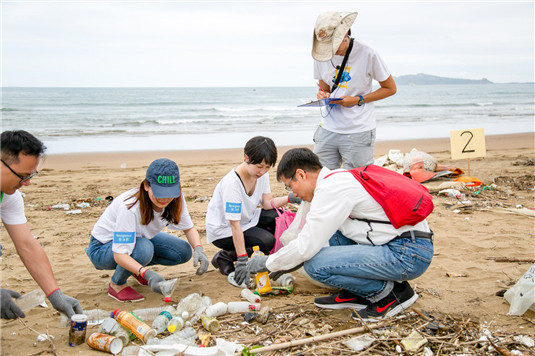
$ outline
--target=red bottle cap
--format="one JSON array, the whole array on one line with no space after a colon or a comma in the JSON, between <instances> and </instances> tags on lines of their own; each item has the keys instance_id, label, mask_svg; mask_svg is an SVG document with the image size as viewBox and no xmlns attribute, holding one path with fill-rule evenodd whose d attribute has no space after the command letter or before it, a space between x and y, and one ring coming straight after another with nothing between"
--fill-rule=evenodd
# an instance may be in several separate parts
<instances>
[{"instance_id":1,"label":"red bottle cap","mask_svg":"<svg viewBox=\"0 0 535 356\"><path fill-rule=\"evenodd\" d=\"M171 302L171 297L165 297L164 300L164 302L168 303Z\"/></svg>"},{"instance_id":2,"label":"red bottle cap","mask_svg":"<svg viewBox=\"0 0 535 356\"><path fill-rule=\"evenodd\" d=\"M113 315L116 316L119 312L120 314L120 309L117 309L113 311Z\"/></svg>"}]
</instances>

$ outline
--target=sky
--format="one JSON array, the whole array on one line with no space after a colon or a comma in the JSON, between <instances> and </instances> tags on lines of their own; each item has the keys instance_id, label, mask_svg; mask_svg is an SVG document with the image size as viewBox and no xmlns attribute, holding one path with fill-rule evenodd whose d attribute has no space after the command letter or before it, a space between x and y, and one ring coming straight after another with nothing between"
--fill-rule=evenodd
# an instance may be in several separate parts
<instances>
[{"instance_id":1,"label":"sky","mask_svg":"<svg viewBox=\"0 0 535 356\"><path fill-rule=\"evenodd\" d=\"M367 42L379 52L393 76L422 73L447 77L474 79L486 78L497 83L534 81L534 2L455 2L424 2L392 1L388 2L274 1L97 1L16 1L2 0L1 86L51 87L173 87L302 86L314 85L311 52L313 29L317 16L324 11L355 11L359 13L352 27L352 35Z\"/></svg>"}]
</instances>

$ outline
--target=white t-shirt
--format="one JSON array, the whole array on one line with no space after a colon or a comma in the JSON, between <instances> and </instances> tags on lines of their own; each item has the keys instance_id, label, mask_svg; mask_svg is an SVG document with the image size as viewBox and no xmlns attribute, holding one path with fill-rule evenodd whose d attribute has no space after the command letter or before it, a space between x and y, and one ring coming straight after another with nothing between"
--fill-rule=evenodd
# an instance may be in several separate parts
<instances>
[{"instance_id":1,"label":"white t-shirt","mask_svg":"<svg viewBox=\"0 0 535 356\"><path fill-rule=\"evenodd\" d=\"M223 177L216 187L207 209L205 224L208 244L216 240L232 236L232 232L229 221L240 221L242 232L257 225L259 220L261 209L258 205L262 203L262 196L265 194L270 194L269 174L267 173L257 179L254 191L252 195L248 196L241 180L238 176L234 169L233 169Z\"/></svg>"},{"instance_id":2,"label":"white t-shirt","mask_svg":"<svg viewBox=\"0 0 535 356\"><path fill-rule=\"evenodd\" d=\"M339 98L345 95L352 96L364 95L371 92L373 80L380 82L388 79L390 73L386 65L377 52L366 43L358 39L354 39L353 47L348 59L345 70L338 87L331 95L332 98ZM374 102L360 106L344 107L340 105L330 105L322 108L322 120L320 124L325 129L336 133L345 134L362 132L374 129L376 125L374 111ZM338 73L336 67L342 64L344 56L333 55L332 60L321 62L314 59L314 78L323 81L332 88Z\"/></svg>"},{"instance_id":3,"label":"white t-shirt","mask_svg":"<svg viewBox=\"0 0 535 356\"><path fill-rule=\"evenodd\" d=\"M118 253L126 253L131 254L135 245L136 237L140 237L151 239L165 227L172 230L188 230L194 226L186 206L186 202L182 193L182 208L179 225L172 224L162 218L165 209L160 212L153 211L154 217L152 221L147 225L142 225L140 208L138 202L128 210L127 205L131 204L135 199L130 197L139 191L137 187L121 194L113 200L100 217L94 226L91 235L102 243L113 241L112 251Z\"/></svg>"},{"instance_id":4,"label":"white t-shirt","mask_svg":"<svg viewBox=\"0 0 535 356\"><path fill-rule=\"evenodd\" d=\"M329 240L338 229L343 235L359 244L370 245L383 245L405 232L412 230L431 232L428 222L424 220L412 226L406 225L396 229L390 224L372 223L372 229L367 222L349 218L350 217L382 221L388 221L388 217L379 203L369 194L358 180L351 173L345 172L326 177L330 174L339 170L332 171L323 167L319 174L309 212L306 216L306 221L298 237L269 257L266 262L267 269L274 271L289 269L312 258L324 247L329 246Z\"/></svg>"},{"instance_id":5,"label":"white t-shirt","mask_svg":"<svg viewBox=\"0 0 535 356\"><path fill-rule=\"evenodd\" d=\"M0 203L0 217L4 224L11 225L16 225L23 224L27 222L24 212L24 206L22 197L20 192L17 189L12 195L4 194L1 202Z\"/></svg>"}]
</instances>

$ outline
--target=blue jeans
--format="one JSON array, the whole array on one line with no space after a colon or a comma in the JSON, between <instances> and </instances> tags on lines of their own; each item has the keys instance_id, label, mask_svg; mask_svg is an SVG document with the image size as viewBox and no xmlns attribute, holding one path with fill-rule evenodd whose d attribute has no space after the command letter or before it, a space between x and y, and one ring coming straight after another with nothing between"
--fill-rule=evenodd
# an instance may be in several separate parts
<instances>
[{"instance_id":1,"label":"blue jeans","mask_svg":"<svg viewBox=\"0 0 535 356\"><path fill-rule=\"evenodd\" d=\"M184 263L191 259L192 255L192 249L189 243L171 234L161 232L151 239L136 237L135 247L130 256L139 263L144 266L157 264L170 266ZM95 267L100 270L116 270L111 279L115 285L123 285L133 273L120 266L115 262L112 247L113 241L103 244L92 236L86 253Z\"/></svg>"},{"instance_id":2,"label":"blue jeans","mask_svg":"<svg viewBox=\"0 0 535 356\"><path fill-rule=\"evenodd\" d=\"M433 244L431 239L423 238L397 238L384 245L377 246L358 244L345 236L338 230L331 238L329 242L330 247L324 247L311 259L304 264L305 271L315 280L334 287L341 288L355 294L373 301L382 299L388 295L392 289L395 281L403 281L417 278L425 272L433 258Z\"/></svg>"}]
</instances>

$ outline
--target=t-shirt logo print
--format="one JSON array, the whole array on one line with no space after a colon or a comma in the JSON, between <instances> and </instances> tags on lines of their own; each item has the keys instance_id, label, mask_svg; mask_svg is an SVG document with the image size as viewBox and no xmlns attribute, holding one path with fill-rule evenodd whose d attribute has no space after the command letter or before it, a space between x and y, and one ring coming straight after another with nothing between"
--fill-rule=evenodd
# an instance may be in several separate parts
<instances>
[{"instance_id":1,"label":"t-shirt logo print","mask_svg":"<svg viewBox=\"0 0 535 356\"><path fill-rule=\"evenodd\" d=\"M338 87L346 88L347 90L347 81L348 83L351 79L350 73L351 69L351 67L346 66L343 73L339 83ZM339 68L338 66L335 70L335 73L332 80L332 83L334 83L338 75Z\"/></svg>"}]
</instances>

